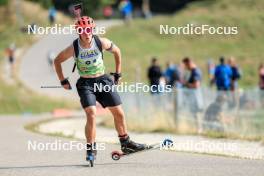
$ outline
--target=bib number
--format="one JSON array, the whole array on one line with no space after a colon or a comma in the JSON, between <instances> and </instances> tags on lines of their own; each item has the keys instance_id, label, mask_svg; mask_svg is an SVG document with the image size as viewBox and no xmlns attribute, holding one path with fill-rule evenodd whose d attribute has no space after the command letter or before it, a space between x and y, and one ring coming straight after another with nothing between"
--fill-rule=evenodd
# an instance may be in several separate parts
<instances>
[{"instance_id":1,"label":"bib number","mask_svg":"<svg viewBox=\"0 0 264 176\"><path fill-rule=\"evenodd\" d=\"M96 63L97 60L95 59L91 61L88 61L84 62L88 65L90 65L92 63Z\"/></svg>"}]
</instances>

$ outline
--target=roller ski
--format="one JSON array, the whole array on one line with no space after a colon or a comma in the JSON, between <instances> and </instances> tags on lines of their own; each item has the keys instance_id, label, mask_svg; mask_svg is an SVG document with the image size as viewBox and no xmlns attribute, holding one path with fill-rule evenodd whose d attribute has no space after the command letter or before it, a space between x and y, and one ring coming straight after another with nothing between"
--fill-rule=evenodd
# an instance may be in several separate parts
<instances>
[{"instance_id":1,"label":"roller ski","mask_svg":"<svg viewBox=\"0 0 264 176\"><path fill-rule=\"evenodd\" d=\"M169 139L165 139L162 143L158 143L150 145L140 144L136 143L132 141L128 138L128 140L123 142L123 141L120 140L121 144L121 151L113 151L111 154L112 159L116 161L120 159L122 157L128 156L132 154L139 153L146 151L158 149L161 147L164 147L169 148L173 145L173 141Z\"/></svg>"},{"instance_id":2,"label":"roller ski","mask_svg":"<svg viewBox=\"0 0 264 176\"><path fill-rule=\"evenodd\" d=\"M96 148L96 144L94 143L93 147L89 144L87 144L86 160L87 161L88 161L90 165L90 167L92 167L94 166L94 162L96 158L97 153Z\"/></svg>"}]
</instances>

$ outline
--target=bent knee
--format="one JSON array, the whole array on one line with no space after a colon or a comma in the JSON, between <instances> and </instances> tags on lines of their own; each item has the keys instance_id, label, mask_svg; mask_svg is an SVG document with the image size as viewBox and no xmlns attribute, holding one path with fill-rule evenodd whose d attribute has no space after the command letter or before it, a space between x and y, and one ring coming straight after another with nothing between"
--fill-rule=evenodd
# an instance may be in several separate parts
<instances>
[{"instance_id":1,"label":"bent knee","mask_svg":"<svg viewBox=\"0 0 264 176\"><path fill-rule=\"evenodd\" d=\"M84 109L86 110L85 111L87 118L95 118L96 116L96 108L94 107L89 107Z\"/></svg>"}]
</instances>

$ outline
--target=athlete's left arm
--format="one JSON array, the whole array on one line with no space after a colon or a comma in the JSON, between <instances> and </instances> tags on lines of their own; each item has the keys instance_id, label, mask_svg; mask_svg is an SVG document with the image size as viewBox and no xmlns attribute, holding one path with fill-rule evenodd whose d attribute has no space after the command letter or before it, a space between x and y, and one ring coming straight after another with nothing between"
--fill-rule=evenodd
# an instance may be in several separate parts
<instances>
[{"instance_id":1,"label":"athlete's left arm","mask_svg":"<svg viewBox=\"0 0 264 176\"><path fill-rule=\"evenodd\" d=\"M109 39L105 38L100 38L102 45L102 49L110 52L114 55L116 66L116 73L121 73L121 52L119 48L112 42Z\"/></svg>"}]
</instances>

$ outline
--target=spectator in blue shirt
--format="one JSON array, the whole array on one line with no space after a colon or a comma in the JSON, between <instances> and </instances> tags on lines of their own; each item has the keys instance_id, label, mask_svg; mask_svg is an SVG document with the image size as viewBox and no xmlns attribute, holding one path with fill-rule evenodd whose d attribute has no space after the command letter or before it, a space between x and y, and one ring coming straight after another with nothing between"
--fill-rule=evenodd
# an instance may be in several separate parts
<instances>
[{"instance_id":1,"label":"spectator in blue shirt","mask_svg":"<svg viewBox=\"0 0 264 176\"><path fill-rule=\"evenodd\" d=\"M132 18L133 8L133 6L130 0L122 0L119 5L119 9L121 12L125 22L128 24L129 24Z\"/></svg>"},{"instance_id":2,"label":"spectator in blue shirt","mask_svg":"<svg viewBox=\"0 0 264 176\"><path fill-rule=\"evenodd\" d=\"M168 62L167 65L167 67L164 73L164 76L166 80L166 84L169 85L174 86L178 85L176 84L179 83L180 79L180 73L176 65L175 65L170 62Z\"/></svg>"},{"instance_id":3,"label":"spectator in blue shirt","mask_svg":"<svg viewBox=\"0 0 264 176\"><path fill-rule=\"evenodd\" d=\"M231 67L225 63L225 61L224 57L220 57L220 63L215 69L214 77L213 81L215 81L217 89L217 90L222 91L227 91L231 89L232 73Z\"/></svg>"},{"instance_id":4,"label":"spectator in blue shirt","mask_svg":"<svg viewBox=\"0 0 264 176\"><path fill-rule=\"evenodd\" d=\"M54 24L54 23L56 19L56 12L57 14L55 7L53 6L49 8L49 18L50 24Z\"/></svg>"}]
</instances>

